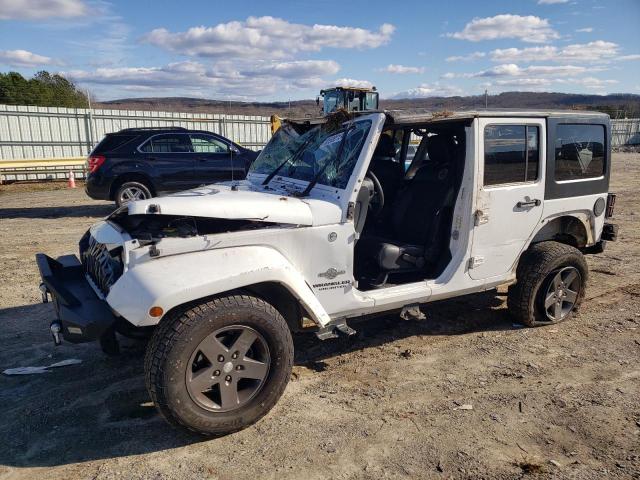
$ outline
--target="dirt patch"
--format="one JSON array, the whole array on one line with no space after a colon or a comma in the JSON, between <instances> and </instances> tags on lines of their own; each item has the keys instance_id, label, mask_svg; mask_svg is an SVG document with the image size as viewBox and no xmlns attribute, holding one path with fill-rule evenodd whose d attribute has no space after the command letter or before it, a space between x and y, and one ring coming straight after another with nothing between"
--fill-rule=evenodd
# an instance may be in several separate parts
<instances>
[{"instance_id":1,"label":"dirt patch","mask_svg":"<svg viewBox=\"0 0 640 480\"><path fill-rule=\"evenodd\" d=\"M614 154L612 190L619 194L615 221L620 224L620 237L603 254L587 258L592 272L586 300L580 314L567 323L547 328L525 329L514 326L505 309L505 293L490 292L432 304L426 309L427 321L405 322L387 316L353 326L359 331L355 339L321 342L305 335L296 338L296 360L292 380L279 404L266 418L247 430L219 439L205 441L174 431L156 414L145 391L142 374L143 344L126 342L120 357L105 357L94 344L52 346L46 327L52 317L51 306L39 304L38 275L32 256L40 250L56 256L77 251L77 240L96 219L109 213L113 204L91 201L79 190L4 192L0 205L0 368L48 364L67 358L80 358L83 363L38 375L19 377L0 376L0 403L3 407L0 423L0 478L223 478L377 478L388 477L451 478L639 478L640 472L640 198L636 192L640 179L640 154Z\"/></svg>"},{"instance_id":2,"label":"dirt patch","mask_svg":"<svg viewBox=\"0 0 640 480\"><path fill-rule=\"evenodd\" d=\"M0 195L45 191L63 190L68 189L67 181L62 181L54 180L56 181L32 182L16 182L0 184ZM76 189L82 191L84 188L84 182L80 180L76 180Z\"/></svg>"}]
</instances>

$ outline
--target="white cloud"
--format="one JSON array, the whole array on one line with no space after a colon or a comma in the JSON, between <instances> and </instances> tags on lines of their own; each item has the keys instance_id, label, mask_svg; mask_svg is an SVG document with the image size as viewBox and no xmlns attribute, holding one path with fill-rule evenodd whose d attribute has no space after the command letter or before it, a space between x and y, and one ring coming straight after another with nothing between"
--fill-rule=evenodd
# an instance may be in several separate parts
<instances>
[{"instance_id":1,"label":"white cloud","mask_svg":"<svg viewBox=\"0 0 640 480\"><path fill-rule=\"evenodd\" d=\"M419 98L462 95L462 91L457 87L446 85L442 85L436 81L434 84L423 83L417 87L396 93L390 97L396 99Z\"/></svg>"},{"instance_id":2,"label":"white cloud","mask_svg":"<svg viewBox=\"0 0 640 480\"><path fill-rule=\"evenodd\" d=\"M20 50L8 50L0 51L0 64L3 64L16 67L31 67L43 65L60 65L61 62L46 56L39 55L28 51L18 49Z\"/></svg>"},{"instance_id":3,"label":"white cloud","mask_svg":"<svg viewBox=\"0 0 640 480\"><path fill-rule=\"evenodd\" d=\"M464 40L474 41L491 40L507 38L514 38L531 43L545 43L560 37L560 35L550 27L548 20L535 16L524 16L509 14L503 14L492 17L482 18L474 18L471 22L467 23L462 31L448 34L449 37Z\"/></svg>"},{"instance_id":4,"label":"white cloud","mask_svg":"<svg viewBox=\"0 0 640 480\"><path fill-rule=\"evenodd\" d=\"M334 75L341 69L337 62L331 60L327 61L317 60L302 60L286 62L268 63L262 66L240 70L244 75L254 75L258 74L283 78L306 78L318 76Z\"/></svg>"},{"instance_id":5,"label":"white cloud","mask_svg":"<svg viewBox=\"0 0 640 480\"><path fill-rule=\"evenodd\" d=\"M398 65L394 64L390 64L383 68L377 71L390 73L395 74L417 74L424 73L425 69L424 67L417 67Z\"/></svg>"},{"instance_id":6,"label":"white cloud","mask_svg":"<svg viewBox=\"0 0 640 480\"><path fill-rule=\"evenodd\" d=\"M570 1L568 0L538 0L537 4L542 5L561 4L567 3Z\"/></svg>"},{"instance_id":7,"label":"white cloud","mask_svg":"<svg viewBox=\"0 0 640 480\"><path fill-rule=\"evenodd\" d=\"M172 52L207 57L238 56L246 58L272 59L289 57L301 51L319 51L324 48L354 48L359 49L376 48L389 42L395 29L394 25L386 24L381 25L378 31L374 31L352 27L340 27L332 25L308 25L291 23L283 19L267 16L261 17L250 17L245 21L233 21L209 27L193 27L184 32L172 33L163 28L154 29L144 37L144 41Z\"/></svg>"},{"instance_id":8,"label":"white cloud","mask_svg":"<svg viewBox=\"0 0 640 480\"><path fill-rule=\"evenodd\" d=\"M81 0L0 0L0 20L15 19L26 19L28 20L50 18L55 17L62 18L79 17L87 14L89 10L86 4Z\"/></svg>"},{"instance_id":9,"label":"white cloud","mask_svg":"<svg viewBox=\"0 0 640 480\"><path fill-rule=\"evenodd\" d=\"M529 77L499 78L486 83L482 84L483 88L488 88L495 92L515 89L529 91L548 91L552 88L558 88L562 86L570 91L575 91L577 85L590 90L595 90L595 93L605 94L605 87L617 84L618 80L606 79L600 79L593 77L567 77L563 78L549 77L531 76Z\"/></svg>"},{"instance_id":10,"label":"white cloud","mask_svg":"<svg viewBox=\"0 0 640 480\"><path fill-rule=\"evenodd\" d=\"M348 78L342 78L328 83L328 87L339 86L346 87L365 88L372 88L373 84L367 80L360 80Z\"/></svg>"},{"instance_id":11,"label":"white cloud","mask_svg":"<svg viewBox=\"0 0 640 480\"><path fill-rule=\"evenodd\" d=\"M591 27L586 27L584 28L576 29L576 32L581 33L589 33L593 32L594 29Z\"/></svg>"},{"instance_id":12,"label":"white cloud","mask_svg":"<svg viewBox=\"0 0 640 480\"><path fill-rule=\"evenodd\" d=\"M492 61L501 62L530 61L548 61L553 58L556 53L557 55L557 47L551 46L544 46L540 47L534 47L521 49L517 48L496 49L489 53Z\"/></svg>"},{"instance_id":13,"label":"white cloud","mask_svg":"<svg viewBox=\"0 0 640 480\"><path fill-rule=\"evenodd\" d=\"M543 78L511 78L513 79L497 80L493 83L502 86L532 87L545 87L551 84L553 82L549 79Z\"/></svg>"},{"instance_id":14,"label":"white cloud","mask_svg":"<svg viewBox=\"0 0 640 480\"><path fill-rule=\"evenodd\" d=\"M623 61L627 61L640 60L640 54L633 54L629 55L626 55L617 57L616 60Z\"/></svg>"},{"instance_id":15,"label":"white cloud","mask_svg":"<svg viewBox=\"0 0 640 480\"><path fill-rule=\"evenodd\" d=\"M241 65L231 61L218 62L209 67L194 61L185 61L172 63L159 67L130 67L98 68L92 71L80 70L66 72L66 76L79 83L100 86L110 86L122 90L168 92L173 94L250 99L289 91L304 90L325 86L327 81L321 77L337 73L340 68L336 62L329 60L306 60L285 62L254 62Z\"/></svg>"},{"instance_id":16,"label":"white cloud","mask_svg":"<svg viewBox=\"0 0 640 480\"><path fill-rule=\"evenodd\" d=\"M550 76L555 77L568 76L581 74L588 72L598 71L598 69L579 66L568 65L560 66L540 66L536 65L525 67L520 67L516 64L502 64L489 69L475 73L459 75L465 77L520 77L543 76Z\"/></svg>"},{"instance_id":17,"label":"white cloud","mask_svg":"<svg viewBox=\"0 0 640 480\"><path fill-rule=\"evenodd\" d=\"M600 89L608 85L613 85L619 83L617 80L611 79L601 79L593 77L581 77L579 78L574 78L560 79L556 82L561 83L578 84L590 89Z\"/></svg>"},{"instance_id":18,"label":"white cloud","mask_svg":"<svg viewBox=\"0 0 640 480\"><path fill-rule=\"evenodd\" d=\"M558 77L564 77L602 71L602 68L590 67L585 67L573 65L531 65L527 67L521 67L514 63L506 63L508 64L498 65L489 69L473 73L448 73L443 76L446 78L493 78L510 77L523 78Z\"/></svg>"},{"instance_id":19,"label":"white cloud","mask_svg":"<svg viewBox=\"0 0 640 480\"><path fill-rule=\"evenodd\" d=\"M619 47L616 43L599 40L583 44L573 44L560 48L553 46L530 47L521 49L517 48L497 49L490 52L491 60L497 62L536 62L541 61L594 63L609 60L616 56L619 52Z\"/></svg>"},{"instance_id":20,"label":"white cloud","mask_svg":"<svg viewBox=\"0 0 640 480\"><path fill-rule=\"evenodd\" d=\"M486 56L486 52L473 52L473 53L465 55L447 57L446 60L447 62L468 61L472 61Z\"/></svg>"}]
</instances>

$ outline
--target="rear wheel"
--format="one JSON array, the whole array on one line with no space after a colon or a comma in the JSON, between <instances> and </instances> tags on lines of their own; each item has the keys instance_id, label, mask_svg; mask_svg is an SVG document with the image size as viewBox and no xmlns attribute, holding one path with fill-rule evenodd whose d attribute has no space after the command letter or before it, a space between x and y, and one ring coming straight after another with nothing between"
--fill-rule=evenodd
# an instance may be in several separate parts
<instances>
[{"instance_id":1,"label":"rear wheel","mask_svg":"<svg viewBox=\"0 0 640 480\"><path fill-rule=\"evenodd\" d=\"M588 272L587 264L581 252L573 246L551 241L534 244L528 251L524 253L517 270L517 283L509 289L508 300L508 308L515 319L525 325L533 327L557 323L568 319L578 308L584 297Z\"/></svg>"},{"instance_id":2,"label":"rear wheel","mask_svg":"<svg viewBox=\"0 0 640 480\"><path fill-rule=\"evenodd\" d=\"M129 181L122 184L117 190L115 194L115 202L118 207L123 205L131 201L142 200L151 198L152 196L151 192L147 186L142 183L133 181Z\"/></svg>"},{"instance_id":3,"label":"rear wheel","mask_svg":"<svg viewBox=\"0 0 640 480\"><path fill-rule=\"evenodd\" d=\"M219 436L242 429L256 422L272 408L282 394L289 380L293 359L293 343L287 323L275 308L261 299L244 295L234 295L215 299L174 314L162 320L149 344L145 361L146 382L150 395L160 412L171 424L205 435Z\"/></svg>"}]
</instances>

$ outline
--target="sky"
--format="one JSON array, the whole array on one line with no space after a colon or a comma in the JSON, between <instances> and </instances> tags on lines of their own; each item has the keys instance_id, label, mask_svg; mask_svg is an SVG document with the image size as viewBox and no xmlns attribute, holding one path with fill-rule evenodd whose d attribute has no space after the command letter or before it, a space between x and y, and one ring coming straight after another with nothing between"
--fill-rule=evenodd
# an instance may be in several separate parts
<instances>
[{"instance_id":1,"label":"sky","mask_svg":"<svg viewBox=\"0 0 640 480\"><path fill-rule=\"evenodd\" d=\"M640 93L640 0L451 0L447 1L277 0L128 0L0 0L0 71L17 71L28 77L41 69L62 73L101 101L127 97L182 96L232 100L279 101L315 98L320 89L336 85L376 86L382 98L407 98L495 93L506 91L546 91L576 93Z\"/></svg>"}]
</instances>

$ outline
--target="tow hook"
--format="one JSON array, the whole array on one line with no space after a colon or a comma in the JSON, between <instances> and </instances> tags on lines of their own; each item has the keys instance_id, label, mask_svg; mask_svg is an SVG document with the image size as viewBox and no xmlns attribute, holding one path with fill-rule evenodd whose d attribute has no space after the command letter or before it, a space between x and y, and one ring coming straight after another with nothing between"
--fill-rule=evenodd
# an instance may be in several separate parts
<instances>
[{"instance_id":1,"label":"tow hook","mask_svg":"<svg viewBox=\"0 0 640 480\"><path fill-rule=\"evenodd\" d=\"M42 283L39 285L39 289L41 293L42 303L48 303L49 301L48 294L48 290L45 284L43 283Z\"/></svg>"},{"instance_id":2,"label":"tow hook","mask_svg":"<svg viewBox=\"0 0 640 480\"><path fill-rule=\"evenodd\" d=\"M319 329L316 333L317 338L321 340L325 340L329 339L338 338L340 334L347 336L352 336L356 334L356 330L348 326L345 319L342 319L337 321Z\"/></svg>"},{"instance_id":3,"label":"tow hook","mask_svg":"<svg viewBox=\"0 0 640 480\"><path fill-rule=\"evenodd\" d=\"M62 325L57 321L53 321L50 325L50 329L54 342L55 346L57 346L61 345L61 339L60 334L62 330Z\"/></svg>"}]
</instances>

